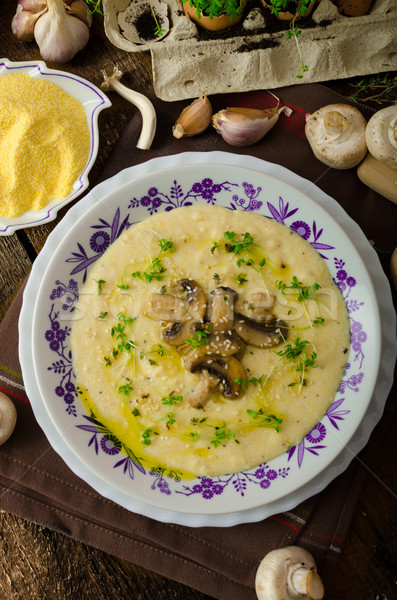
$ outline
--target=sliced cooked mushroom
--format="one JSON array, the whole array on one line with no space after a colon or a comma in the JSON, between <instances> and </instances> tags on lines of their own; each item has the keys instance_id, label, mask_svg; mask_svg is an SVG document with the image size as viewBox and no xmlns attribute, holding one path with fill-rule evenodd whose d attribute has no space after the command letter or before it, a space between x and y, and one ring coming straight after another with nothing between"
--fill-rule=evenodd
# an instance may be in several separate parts
<instances>
[{"instance_id":1,"label":"sliced cooked mushroom","mask_svg":"<svg viewBox=\"0 0 397 600\"><path fill-rule=\"evenodd\" d=\"M177 295L161 294L152 294L147 310L148 316L154 318L166 321L175 322L181 322L189 320L203 321L206 308L206 300L204 292L194 280L182 279L175 283L174 290Z\"/></svg>"},{"instance_id":2,"label":"sliced cooked mushroom","mask_svg":"<svg viewBox=\"0 0 397 600\"><path fill-rule=\"evenodd\" d=\"M173 287L176 292L181 291L186 292L186 301L189 307L189 311L190 318L199 321L203 321L206 309L206 298L203 290L194 280L182 279Z\"/></svg>"},{"instance_id":3,"label":"sliced cooked mushroom","mask_svg":"<svg viewBox=\"0 0 397 600\"><path fill-rule=\"evenodd\" d=\"M194 391L189 398L189 402L193 408L202 408L208 400L211 394L220 382L219 378L214 375L210 374L207 369L202 369L200 377L199 382Z\"/></svg>"},{"instance_id":4,"label":"sliced cooked mushroom","mask_svg":"<svg viewBox=\"0 0 397 600\"><path fill-rule=\"evenodd\" d=\"M179 346L183 344L189 336L192 324L192 321L187 321L183 322L177 322L171 323L163 330L161 335L162 339L171 345Z\"/></svg>"},{"instance_id":5,"label":"sliced cooked mushroom","mask_svg":"<svg viewBox=\"0 0 397 600\"><path fill-rule=\"evenodd\" d=\"M275 317L259 321L246 317L240 313L236 314L235 329L239 336L247 343L264 348L271 347L277 345L287 337L287 325Z\"/></svg>"},{"instance_id":6,"label":"sliced cooked mushroom","mask_svg":"<svg viewBox=\"0 0 397 600\"><path fill-rule=\"evenodd\" d=\"M273 307L275 302L275 297L267 292L257 292L251 296L250 300L244 301L244 305L246 305L249 312L251 318L258 320L265 318L266 320L268 318L269 314Z\"/></svg>"},{"instance_id":7,"label":"sliced cooked mushroom","mask_svg":"<svg viewBox=\"0 0 397 600\"><path fill-rule=\"evenodd\" d=\"M223 395L228 398L236 399L240 396L243 390L243 381L247 381L246 371L240 361L233 356L225 357L220 357L216 355L208 355L202 356L193 349L189 354L184 357L184 365L187 370L193 373L199 371L206 370L211 374L217 377L223 387Z\"/></svg>"},{"instance_id":8,"label":"sliced cooked mushroom","mask_svg":"<svg viewBox=\"0 0 397 600\"><path fill-rule=\"evenodd\" d=\"M185 300L173 295L163 294L152 294L148 305L147 312L148 316L154 318L165 321L176 322L186 321L189 317L189 306Z\"/></svg>"},{"instance_id":9,"label":"sliced cooked mushroom","mask_svg":"<svg viewBox=\"0 0 397 600\"><path fill-rule=\"evenodd\" d=\"M212 298L212 306L210 316L210 321L218 331L224 331L233 329L234 317L234 306L237 294L236 291L228 287L220 286L211 292Z\"/></svg>"},{"instance_id":10,"label":"sliced cooked mushroom","mask_svg":"<svg viewBox=\"0 0 397 600\"><path fill-rule=\"evenodd\" d=\"M194 336L194 334L201 330L206 332L206 342L201 342L198 348L196 348L196 353L202 356L215 354L224 357L234 355L242 356L245 346L243 341L233 330L225 331L210 330L211 324L206 326L204 324L194 322L189 327L184 329L188 334L183 340L182 344L178 345L178 349L181 354L185 354L193 347L188 338ZM184 337L178 334L178 338Z\"/></svg>"}]
</instances>

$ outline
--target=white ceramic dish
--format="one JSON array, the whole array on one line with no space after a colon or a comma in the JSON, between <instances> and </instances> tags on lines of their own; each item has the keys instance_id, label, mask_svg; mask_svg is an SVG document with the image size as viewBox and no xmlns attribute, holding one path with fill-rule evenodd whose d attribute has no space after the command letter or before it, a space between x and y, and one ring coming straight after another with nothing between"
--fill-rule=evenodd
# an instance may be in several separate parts
<instances>
[{"instance_id":1,"label":"white ceramic dish","mask_svg":"<svg viewBox=\"0 0 397 600\"><path fill-rule=\"evenodd\" d=\"M48 68L43 61L21 62L12 62L5 58L0 60L0 77L14 73L24 73L34 78L47 80L57 85L80 102L84 108L86 116L90 139L89 157L83 170L73 186L73 192L62 200L53 199L46 207L39 211L29 211L18 217L11 219L0 216L0 235L10 235L19 229L40 225L55 219L58 211L64 206L79 196L89 186L88 175L95 162L98 151L99 140L98 129L98 116L101 110L111 106L111 103L102 91L88 81L73 74Z\"/></svg>"},{"instance_id":2,"label":"white ceramic dish","mask_svg":"<svg viewBox=\"0 0 397 600\"><path fill-rule=\"evenodd\" d=\"M37 419L55 450L60 453L71 469L99 492L128 509L159 520L194 526L212 525L225 526L262 519L274 513L289 509L324 487L347 466L355 454L363 447L380 416L391 384L396 345L392 335L395 318L389 286L376 255L359 228L336 202L311 183L279 166L246 156L215 152L202 154L190 153L155 159L125 170L93 189L82 201L72 208L51 234L35 263L25 291L20 320L20 357L26 388ZM346 300L351 323L352 342L347 369L338 393L324 418L300 444L267 464L246 472L219 477L180 481L177 473L161 469L145 470L138 459L99 423L86 415L75 391L68 334L79 287L86 278L90 267L125 227L155 212L197 202L217 203L234 209L253 210L290 226L307 239L324 257Z\"/></svg>"}]
</instances>

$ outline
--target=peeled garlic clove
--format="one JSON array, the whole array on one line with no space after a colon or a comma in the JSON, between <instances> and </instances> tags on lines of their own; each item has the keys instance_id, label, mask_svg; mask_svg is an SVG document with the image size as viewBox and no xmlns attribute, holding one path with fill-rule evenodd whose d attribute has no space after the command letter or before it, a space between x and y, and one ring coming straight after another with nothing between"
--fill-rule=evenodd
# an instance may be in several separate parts
<instances>
[{"instance_id":1,"label":"peeled garlic clove","mask_svg":"<svg viewBox=\"0 0 397 600\"><path fill-rule=\"evenodd\" d=\"M328 166L338 169L348 169L357 165L364 157L367 151L365 138L366 120L357 108L344 104L334 104L325 106L307 116L305 128L306 137L316 158Z\"/></svg>"},{"instance_id":2,"label":"peeled garlic clove","mask_svg":"<svg viewBox=\"0 0 397 600\"><path fill-rule=\"evenodd\" d=\"M19 41L31 41L34 37L34 29L36 22L39 18L47 9L46 3L29 0L20 0L17 5L17 9L11 23L11 28L14 35Z\"/></svg>"},{"instance_id":3,"label":"peeled garlic clove","mask_svg":"<svg viewBox=\"0 0 397 600\"><path fill-rule=\"evenodd\" d=\"M260 140L277 122L280 114L284 112L289 116L292 112L288 107L284 106L280 108L277 106L271 109L258 109L235 107L224 109L215 114L212 119L213 125L227 143L234 146L245 146L253 144Z\"/></svg>"},{"instance_id":4,"label":"peeled garlic clove","mask_svg":"<svg viewBox=\"0 0 397 600\"><path fill-rule=\"evenodd\" d=\"M397 105L393 105L377 111L370 119L367 126L365 136L368 149L371 155L381 162L397 169Z\"/></svg>"},{"instance_id":5,"label":"peeled garlic clove","mask_svg":"<svg viewBox=\"0 0 397 600\"><path fill-rule=\"evenodd\" d=\"M197 99L183 110L176 122L173 128L173 136L178 139L185 137L191 137L200 134L210 125L213 112L211 104L206 96L203 96Z\"/></svg>"},{"instance_id":6,"label":"peeled garlic clove","mask_svg":"<svg viewBox=\"0 0 397 600\"><path fill-rule=\"evenodd\" d=\"M39 47L41 55L44 60L59 63L65 63L72 59L78 51L84 48L89 39L89 28L79 19L66 13L62 0L47 0L48 8L48 12L42 15L36 23L34 31L34 36Z\"/></svg>"}]
</instances>

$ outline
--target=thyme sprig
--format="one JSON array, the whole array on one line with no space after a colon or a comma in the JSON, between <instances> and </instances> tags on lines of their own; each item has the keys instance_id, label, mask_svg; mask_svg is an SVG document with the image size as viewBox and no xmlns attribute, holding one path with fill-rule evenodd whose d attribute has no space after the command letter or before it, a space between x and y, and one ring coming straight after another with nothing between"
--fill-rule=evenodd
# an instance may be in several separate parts
<instances>
[{"instance_id":1,"label":"thyme sprig","mask_svg":"<svg viewBox=\"0 0 397 600\"><path fill-rule=\"evenodd\" d=\"M353 86L358 89L350 96L350 100L355 103L372 101L380 105L385 103L389 104L393 104L397 102L397 76L389 73L379 73L372 76L368 76L361 79L356 83L349 83Z\"/></svg>"}]
</instances>

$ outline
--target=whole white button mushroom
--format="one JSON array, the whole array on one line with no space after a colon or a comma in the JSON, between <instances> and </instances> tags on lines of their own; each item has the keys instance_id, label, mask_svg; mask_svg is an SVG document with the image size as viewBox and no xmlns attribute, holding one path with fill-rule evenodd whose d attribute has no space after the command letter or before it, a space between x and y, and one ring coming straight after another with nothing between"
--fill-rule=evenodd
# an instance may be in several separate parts
<instances>
[{"instance_id":1,"label":"whole white button mushroom","mask_svg":"<svg viewBox=\"0 0 397 600\"><path fill-rule=\"evenodd\" d=\"M381 162L397 169L397 104L382 109L375 113L369 120L366 130L366 144L371 155Z\"/></svg>"},{"instance_id":2,"label":"whole white button mushroom","mask_svg":"<svg viewBox=\"0 0 397 600\"><path fill-rule=\"evenodd\" d=\"M331 104L321 108L306 117L305 133L312 150L317 159L329 166L336 169L348 169L357 165L366 156L367 148L365 138L365 132L367 123L364 117L357 108L344 104Z\"/></svg>"},{"instance_id":3,"label":"whole white button mushroom","mask_svg":"<svg viewBox=\"0 0 397 600\"><path fill-rule=\"evenodd\" d=\"M0 393L0 445L6 442L11 435L15 427L17 417L17 413L14 405L8 396L1 392Z\"/></svg>"},{"instance_id":4,"label":"whole white button mushroom","mask_svg":"<svg viewBox=\"0 0 397 600\"><path fill-rule=\"evenodd\" d=\"M300 546L288 546L269 552L264 558L257 569L255 584L258 600L321 600L324 595L324 587L321 579L317 572L315 562L311 554Z\"/></svg>"}]
</instances>

